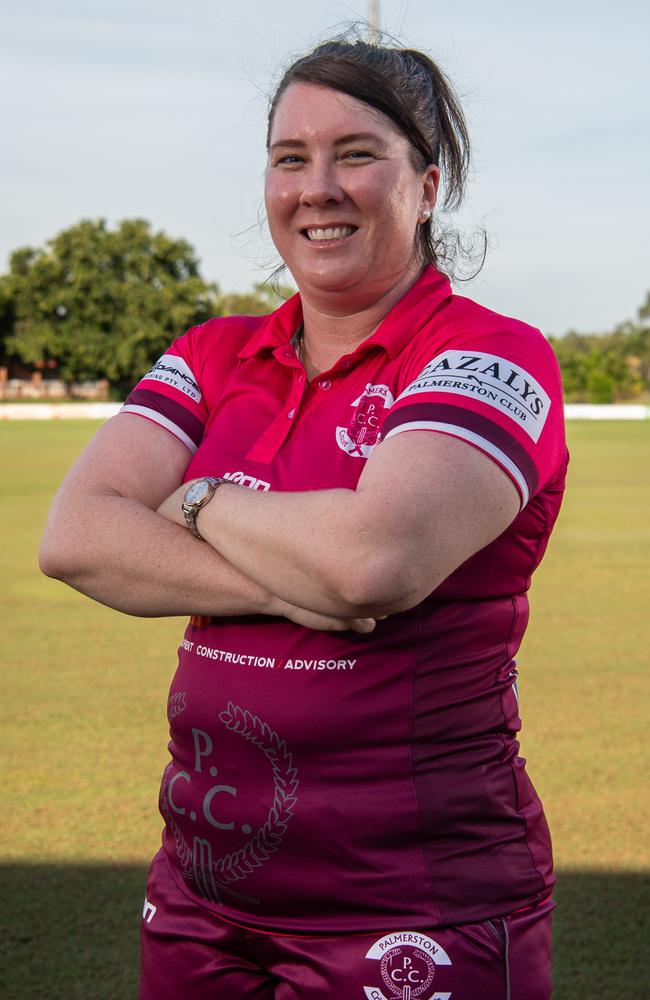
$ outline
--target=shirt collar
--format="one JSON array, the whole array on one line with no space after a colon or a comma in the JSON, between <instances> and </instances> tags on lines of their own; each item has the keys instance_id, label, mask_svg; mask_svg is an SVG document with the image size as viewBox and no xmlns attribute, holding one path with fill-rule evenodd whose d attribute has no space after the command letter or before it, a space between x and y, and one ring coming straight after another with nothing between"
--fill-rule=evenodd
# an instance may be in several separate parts
<instances>
[{"instance_id":1,"label":"shirt collar","mask_svg":"<svg viewBox=\"0 0 650 1000\"><path fill-rule=\"evenodd\" d=\"M429 264L418 279L390 311L372 335L359 345L353 355L365 353L376 346L382 348L394 359L411 340L417 331L426 324L443 303L452 293L449 279ZM303 321L300 295L296 294L265 319L262 324L238 354L239 359L248 359L266 350L271 351L290 342Z\"/></svg>"},{"instance_id":2,"label":"shirt collar","mask_svg":"<svg viewBox=\"0 0 650 1000\"><path fill-rule=\"evenodd\" d=\"M295 334L302 323L302 308L300 295L296 294L286 301L276 310L262 321L261 325L250 339L238 353L238 358L245 360L251 358L265 350L272 351L280 346L287 345Z\"/></svg>"}]
</instances>

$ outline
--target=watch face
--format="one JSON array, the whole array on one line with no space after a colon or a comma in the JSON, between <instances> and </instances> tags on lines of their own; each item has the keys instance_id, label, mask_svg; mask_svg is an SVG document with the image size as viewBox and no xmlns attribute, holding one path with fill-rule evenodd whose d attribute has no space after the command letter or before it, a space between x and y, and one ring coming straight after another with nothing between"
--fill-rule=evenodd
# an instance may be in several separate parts
<instances>
[{"instance_id":1,"label":"watch face","mask_svg":"<svg viewBox=\"0 0 650 1000\"><path fill-rule=\"evenodd\" d=\"M184 502L193 505L199 504L206 498L210 491L210 484L204 480L200 480L190 486L186 492L184 498Z\"/></svg>"}]
</instances>

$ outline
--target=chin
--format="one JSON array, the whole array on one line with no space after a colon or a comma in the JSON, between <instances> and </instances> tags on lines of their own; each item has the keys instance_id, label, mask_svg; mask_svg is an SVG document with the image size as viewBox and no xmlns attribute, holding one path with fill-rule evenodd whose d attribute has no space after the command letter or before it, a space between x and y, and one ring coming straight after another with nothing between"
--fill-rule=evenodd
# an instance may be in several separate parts
<instances>
[{"instance_id":1,"label":"chin","mask_svg":"<svg viewBox=\"0 0 650 1000\"><path fill-rule=\"evenodd\" d=\"M365 284L369 283L370 275L366 268L353 271L334 268L330 269L324 268L322 270L302 269L292 273L299 289L311 289L321 292L330 292L334 294L352 290L361 290Z\"/></svg>"}]
</instances>

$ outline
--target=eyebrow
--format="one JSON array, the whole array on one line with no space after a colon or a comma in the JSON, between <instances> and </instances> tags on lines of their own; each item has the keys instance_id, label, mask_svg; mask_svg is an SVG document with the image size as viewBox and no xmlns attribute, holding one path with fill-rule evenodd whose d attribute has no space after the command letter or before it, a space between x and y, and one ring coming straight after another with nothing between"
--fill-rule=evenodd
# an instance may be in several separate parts
<instances>
[{"instance_id":1,"label":"eyebrow","mask_svg":"<svg viewBox=\"0 0 650 1000\"><path fill-rule=\"evenodd\" d=\"M373 142L379 145L383 144L382 139L374 133L366 132L358 132L345 135L335 141L334 145L339 146L347 144L351 142ZM288 148L303 148L308 144L302 140L294 139L281 139L271 144L269 148L271 151L279 147Z\"/></svg>"}]
</instances>

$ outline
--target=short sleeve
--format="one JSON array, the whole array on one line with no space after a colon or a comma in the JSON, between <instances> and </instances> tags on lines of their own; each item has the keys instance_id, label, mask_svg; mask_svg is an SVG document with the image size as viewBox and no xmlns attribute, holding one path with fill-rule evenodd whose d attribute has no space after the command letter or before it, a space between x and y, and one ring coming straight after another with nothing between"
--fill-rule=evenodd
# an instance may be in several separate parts
<instances>
[{"instance_id":1,"label":"short sleeve","mask_svg":"<svg viewBox=\"0 0 650 1000\"><path fill-rule=\"evenodd\" d=\"M521 324L521 330L476 337L474 341L466 334L460 342L435 351L419 351L418 373L398 396L383 425L382 439L410 430L427 430L445 433L463 440L482 451L496 462L512 479L520 495L522 507L547 484L560 467L565 453L564 422L560 371L551 347L540 332Z\"/></svg>"},{"instance_id":2,"label":"short sleeve","mask_svg":"<svg viewBox=\"0 0 650 1000\"><path fill-rule=\"evenodd\" d=\"M195 357L196 349L196 334L200 328L193 328L174 341L165 354L160 357L136 385L127 398L121 412L132 413L145 417L170 431L194 454L201 442L207 417L207 409L198 375L199 366Z\"/></svg>"}]
</instances>

